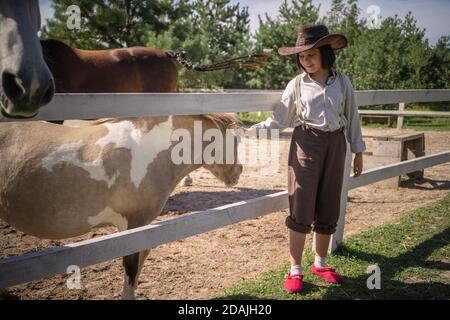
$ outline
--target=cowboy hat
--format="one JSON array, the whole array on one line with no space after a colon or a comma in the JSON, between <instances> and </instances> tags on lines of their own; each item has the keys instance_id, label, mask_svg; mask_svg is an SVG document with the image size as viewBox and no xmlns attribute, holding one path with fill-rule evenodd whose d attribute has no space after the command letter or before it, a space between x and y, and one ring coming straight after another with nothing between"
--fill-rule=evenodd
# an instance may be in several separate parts
<instances>
[{"instance_id":1,"label":"cowboy hat","mask_svg":"<svg viewBox=\"0 0 450 320\"><path fill-rule=\"evenodd\" d=\"M334 49L339 49L343 48L347 46L347 39L344 35L340 34L330 34L327 27L323 25L319 24L308 24L300 27L295 47L282 47L277 50L280 55L290 55L305 51L315 47L319 47L328 44Z\"/></svg>"}]
</instances>

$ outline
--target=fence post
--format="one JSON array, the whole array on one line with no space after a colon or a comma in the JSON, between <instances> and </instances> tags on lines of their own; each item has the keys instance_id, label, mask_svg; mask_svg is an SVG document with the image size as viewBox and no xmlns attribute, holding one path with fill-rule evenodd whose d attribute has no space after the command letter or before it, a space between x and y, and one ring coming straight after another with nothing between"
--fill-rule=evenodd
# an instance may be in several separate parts
<instances>
[{"instance_id":1,"label":"fence post","mask_svg":"<svg viewBox=\"0 0 450 320\"><path fill-rule=\"evenodd\" d=\"M404 116L403 115L399 115L397 119L397 129L402 129L404 118ZM402 112L405 110L405 103L401 102L400 104L399 102L399 111Z\"/></svg>"},{"instance_id":2,"label":"fence post","mask_svg":"<svg viewBox=\"0 0 450 320\"><path fill-rule=\"evenodd\" d=\"M348 183L350 176L352 158L352 154L351 152L349 143L347 141L346 155L343 182L340 201L340 213L337 228L335 233L331 237L330 246L329 251L331 252L335 251L338 246L342 241L343 239L345 220L345 216L347 203L348 193Z\"/></svg>"}]
</instances>

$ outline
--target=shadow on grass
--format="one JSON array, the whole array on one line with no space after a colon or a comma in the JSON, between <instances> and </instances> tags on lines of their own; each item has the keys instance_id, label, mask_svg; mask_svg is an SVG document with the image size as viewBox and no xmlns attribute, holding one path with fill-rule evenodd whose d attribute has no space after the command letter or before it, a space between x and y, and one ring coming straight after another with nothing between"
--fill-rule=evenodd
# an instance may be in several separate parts
<instances>
[{"instance_id":1,"label":"shadow on grass","mask_svg":"<svg viewBox=\"0 0 450 320\"><path fill-rule=\"evenodd\" d=\"M341 270L353 263L364 266L369 265L378 265L380 269L381 289L368 289L367 285L368 279L372 274L362 274L360 269L356 272L358 276L346 276L342 285L329 284L311 275L309 269L305 275L303 291L297 296L274 293L274 299L286 299L290 297L294 299L319 299L332 300L343 299L347 300L352 299L360 300L389 299L395 300L406 299L450 299L450 284L434 281L435 276L430 277L428 272L424 277L420 273L420 269L432 269L438 272L450 271L450 263L439 261L427 260L435 251L446 246L450 243L450 227L443 231L420 243L406 252L394 257L389 257L382 254L367 253L367 248L361 250L355 249L354 243L351 239L350 245L343 244L333 254L337 266ZM239 293L213 298L220 300L271 300L267 293L253 294ZM270 285L281 288L283 280L282 276L275 275ZM305 265L312 263L312 258L308 257L305 261ZM403 271L407 272L400 276ZM418 269L419 273L415 274Z\"/></svg>"},{"instance_id":2,"label":"shadow on grass","mask_svg":"<svg viewBox=\"0 0 450 320\"><path fill-rule=\"evenodd\" d=\"M368 253L350 248L344 244L334 253L338 256L351 257L373 264L377 264L380 268L381 278L381 289L373 289L371 290L367 288L367 281L371 274L366 274L356 277L346 277L343 285L330 287L323 296L323 299L436 299L450 299L450 284L420 279L420 276L416 277L412 276L412 281L407 282L394 279L399 273L409 268L421 268L434 269L442 271L450 271L450 263L426 260L434 251L447 245L450 243L450 227L446 230L419 244L408 251L395 257L388 257L377 254Z\"/></svg>"}]
</instances>

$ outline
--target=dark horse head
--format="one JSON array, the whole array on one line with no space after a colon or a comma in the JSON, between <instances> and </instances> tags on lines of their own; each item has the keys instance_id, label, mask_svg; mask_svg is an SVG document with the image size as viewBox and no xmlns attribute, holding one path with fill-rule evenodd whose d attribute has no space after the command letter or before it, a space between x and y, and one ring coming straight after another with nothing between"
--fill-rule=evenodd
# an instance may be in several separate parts
<instances>
[{"instance_id":1,"label":"dark horse head","mask_svg":"<svg viewBox=\"0 0 450 320\"><path fill-rule=\"evenodd\" d=\"M39 108L50 102L54 93L54 83L52 75L43 58L42 49L37 34L40 27L40 16L38 0L0 0L0 109L4 116L16 118L33 117L38 113Z\"/></svg>"}]
</instances>

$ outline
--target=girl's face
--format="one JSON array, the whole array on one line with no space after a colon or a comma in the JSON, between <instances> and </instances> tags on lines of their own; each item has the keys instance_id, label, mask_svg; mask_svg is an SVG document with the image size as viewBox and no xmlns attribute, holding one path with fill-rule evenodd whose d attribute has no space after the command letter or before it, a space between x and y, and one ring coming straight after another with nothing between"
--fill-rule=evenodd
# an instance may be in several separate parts
<instances>
[{"instance_id":1,"label":"girl's face","mask_svg":"<svg viewBox=\"0 0 450 320\"><path fill-rule=\"evenodd\" d=\"M308 73L315 73L321 69L322 67L320 50L318 48L314 48L299 53L299 61L306 71Z\"/></svg>"}]
</instances>

